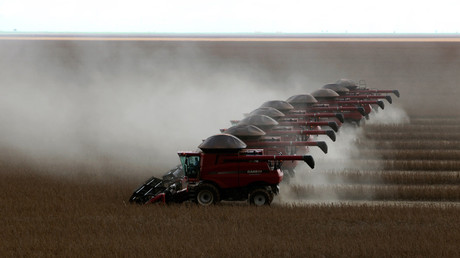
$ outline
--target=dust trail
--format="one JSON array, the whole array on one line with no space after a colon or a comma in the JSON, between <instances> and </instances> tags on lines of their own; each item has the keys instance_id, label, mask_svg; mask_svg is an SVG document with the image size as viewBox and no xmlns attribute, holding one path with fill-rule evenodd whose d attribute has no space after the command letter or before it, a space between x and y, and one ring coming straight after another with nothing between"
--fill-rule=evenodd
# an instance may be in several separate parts
<instances>
[{"instance_id":1,"label":"dust trail","mask_svg":"<svg viewBox=\"0 0 460 258\"><path fill-rule=\"evenodd\" d=\"M382 158L375 152L371 156L368 152L365 159L361 157L361 153L369 149L378 149L378 147L372 139L366 137L364 133L365 129L365 125L361 127L356 127L348 124L344 124L337 135L337 141L333 142L326 138L330 151L326 154L322 154L315 148L310 148L310 153L314 156L316 164L316 168L312 170L303 165L298 167L296 177L290 185L286 185L281 194L281 202L328 201L339 201L347 200L343 194L339 194L341 187L348 186L353 187L353 184L375 184L380 182L374 181L361 181L351 182L345 179L347 171L378 170L383 168ZM373 111L370 115L370 119L365 121L365 124L401 124L410 122L409 117L403 109L394 104L386 106L385 110ZM373 195L373 191L369 190L361 193L364 199L371 200ZM366 142L366 149L359 148L356 143L357 140ZM378 180L376 177L372 180Z\"/></svg>"},{"instance_id":2,"label":"dust trail","mask_svg":"<svg viewBox=\"0 0 460 258\"><path fill-rule=\"evenodd\" d=\"M370 119L365 123L370 124L383 124L387 125L394 124L406 124L410 123L410 119L408 115L405 110L398 105L398 103L395 103L391 104L385 103L386 105L384 110L380 110L371 112L370 117ZM400 99L396 99L397 102Z\"/></svg>"},{"instance_id":3,"label":"dust trail","mask_svg":"<svg viewBox=\"0 0 460 258\"><path fill-rule=\"evenodd\" d=\"M326 191L319 191L314 189L327 186L342 185L346 183L344 179L339 176L331 177L326 172L337 172L349 169L359 170L366 168L366 164L354 162L354 158L359 157L361 150L356 146L355 142L358 138L362 140L363 134L363 128L348 124L344 124L340 129L338 133L336 142L323 138L318 138L318 140L323 140L327 142L329 149L327 154L324 154L315 148L310 148L310 154L315 158L315 168L311 169L302 164L296 170L296 175L290 184L283 188L280 198L282 202L317 201L336 201L342 199L334 190Z\"/></svg>"},{"instance_id":4,"label":"dust trail","mask_svg":"<svg viewBox=\"0 0 460 258\"><path fill-rule=\"evenodd\" d=\"M127 175L140 174L140 178L149 175L161 175L178 163L177 150L195 150L202 140L219 132L219 128L228 127L230 119L242 119L242 114L256 108L266 100L275 99L284 99L297 92L299 85L311 84L305 76L290 79L290 84L280 87L276 81L269 80L271 76L267 68L255 62L244 62L230 57L226 58L192 45L151 47L135 45L125 46L121 44L53 42L37 44L30 42L20 42L8 51L3 46L0 64L0 150L4 153L15 153L38 165L64 165L94 168L98 171L120 167Z\"/></svg>"}]
</instances>

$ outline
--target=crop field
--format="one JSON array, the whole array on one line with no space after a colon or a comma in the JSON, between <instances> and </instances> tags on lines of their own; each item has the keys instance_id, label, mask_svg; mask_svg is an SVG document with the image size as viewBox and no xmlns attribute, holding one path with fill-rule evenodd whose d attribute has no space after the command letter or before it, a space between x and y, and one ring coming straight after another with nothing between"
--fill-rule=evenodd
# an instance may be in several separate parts
<instances>
[{"instance_id":1,"label":"crop field","mask_svg":"<svg viewBox=\"0 0 460 258\"><path fill-rule=\"evenodd\" d=\"M106 137L91 124L119 125L109 118L97 116L94 123L91 110L78 117L80 128L78 141L94 160L89 161L68 150L74 142L60 142L50 135L59 134L58 126L63 126L66 136L71 135L65 120L55 123L51 122L66 117L70 113L55 113L51 108L43 110L53 113L48 127L41 131L41 109L33 105L33 117L40 123L12 128L0 123L0 257L239 257L460 257L460 119L455 108L450 103L460 95L455 87L445 88L432 98L431 84L440 80L426 71L456 77L442 82L458 82L458 59L446 58L460 46L451 46L438 55L447 60L434 62L438 49L430 45L417 48L402 46L375 45L354 47L350 45L311 45L313 50L303 46L268 43L263 49L255 45L211 45L199 50L219 56L254 64L267 61L265 69L282 74L285 66L305 72L305 68L327 70L326 64L333 63L352 74L355 68L376 81L388 79L378 87L400 89L402 93L392 104L408 113L408 120L384 123L371 123L372 119L362 127L351 129L356 133L343 144L339 140L348 136L340 133L336 143L328 142L329 153L313 156L317 162L315 170L297 169L294 181L280 184L281 192L269 207L253 207L244 202L223 202L215 206L201 207L193 204L140 206L127 203L129 196L149 176L163 173L167 162L155 156L154 162L159 167L149 167L144 164L135 165L106 151L123 147L130 151L144 148L149 151L150 138L134 137L126 129L121 136L137 142L123 145L118 136L104 139L111 143L107 149L96 139ZM79 65L77 55L82 48L91 48L90 56L100 54L112 62L118 58L96 51L87 45L44 43L48 57L63 67L72 71L63 81L74 79L83 85L93 82L89 79L76 80L92 70ZM181 128L149 109L142 109L142 115L128 121L127 129L135 129L142 133L141 124L134 122L148 115L157 118L162 128L161 139L174 135L175 139L166 143L154 141L165 152L182 147L184 137L171 133L187 131L196 138L192 127ZM35 141L33 155L11 144L11 137L21 144L32 139L26 133L29 126L41 133L38 138L47 139L55 145L39 145L47 141ZM106 80L127 68L106 63L102 65L97 78ZM157 47L169 53L175 49L163 46L137 45L138 49L127 54L145 53ZM23 57L11 63L0 62L3 68L29 65L30 56ZM305 53L302 63L289 66L289 59L276 59L283 56L297 57L298 52ZM0 41L0 49L8 49L35 53L27 47L17 49ZM364 56L365 65L347 66L357 56ZM147 101L136 95L135 103L126 108L131 110ZM187 95L182 101L193 101L193 108L202 111L200 103ZM131 49L131 44L110 45L117 51ZM0 118L6 119L14 112L3 107ZM10 69L15 80L21 80L20 69ZM124 99L106 102L110 111ZM22 110L15 113L18 120L30 118ZM64 158L55 158L52 146L64 153ZM34 65L32 70L41 76L46 69ZM85 94L77 95L84 100L94 92L85 88ZM436 109L426 105L420 111L415 105L437 103ZM426 76L416 82L405 75ZM63 54L65 62L60 63L52 58ZM391 73L377 65L396 67ZM173 108L165 105L161 108L176 115ZM116 114L115 119L124 119L127 112ZM410 94L417 86L426 91ZM34 91L31 102L42 95ZM337 151L339 146L346 146L345 151ZM60 72L47 76L59 78ZM415 64L408 69L407 60ZM281 81L289 77L274 76ZM111 91L94 91L103 95ZM128 91L122 96L127 98L132 94ZM76 96L69 92L66 100ZM178 54L177 59L186 62L182 56ZM377 67L367 67L369 61ZM172 65L167 69L180 69ZM103 43L93 43L99 48ZM149 158L159 154L154 151ZM143 161L142 156L133 161ZM208 119L204 114L199 120ZM192 72L200 72L201 66ZM45 100L57 100L52 96Z\"/></svg>"},{"instance_id":2,"label":"crop field","mask_svg":"<svg viewBox=\"0 0 460 258\"><path fill-rule=\"evenodd\" d=\"M395 253L404 256L458 256L460 252L457 244L460 239L460 173L458 169L458 149L428 151L424 149L390 148L393 142L398 142L399 130L409 134L411 129L418 132L418 126L409 125L365 126L365 137L389 130L397 135L391 139L376 136L373 147L360 152L366 155L354 158L361 166L364 162L367 169L359 169L354 166L340 170L321 170L308 173L302 179L316 183L318 175L324 180L324 184L281 185L287 191L270 207L255 208L243 203L234 204L228 203L204 208L189 204L164 206L160 205L140 206L127 204L127 199L139 181L111 174L113 167L103 169L107 173L102 177L92 176L101 173L87 168L80 172L81 167L68 167L62 166L45 169L29 161L10 159L3 161L0 170L1 222L2 226L0 252L4 256L139 256L152 255L160 257L169 256L297 256L390 256ZM72 176L60 177L51 172L56 169L68 171ZM369 158L375 158L376 167L372 168ZM377 147L383 144L387 146L383 151ZM384 156L378 161L375 156Z\"/></svg>"}]
</instances>

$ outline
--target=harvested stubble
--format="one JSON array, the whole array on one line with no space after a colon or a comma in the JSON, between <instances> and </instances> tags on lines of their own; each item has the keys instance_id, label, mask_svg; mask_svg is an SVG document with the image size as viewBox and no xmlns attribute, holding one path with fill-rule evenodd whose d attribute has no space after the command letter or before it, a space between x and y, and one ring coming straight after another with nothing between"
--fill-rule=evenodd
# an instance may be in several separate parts
<instances>
[{"instance_id":1,"label":"harvested stubble","mask_svg":"<svg viewBox=\"0 0 460 258\"><path fill-rule=\"evenodd\" d=\"M287 256L291 257L320 256L459 256L460 227L459 208L448 206L443 207L367 206L332 205L294 206L274 205L270 207L257 208L246 205L231 205L225 204L206 208L193 205L149 206L126 205L124 201L133 186L122 180L103 182L84 176L70 180L15 171L0 171L0 191L1 199L0 222L3 226L0 238L0 255L4 257L33 256L59 256L70 257L93 256L137 256L174 257L178 256L199 257L207 256L216 257L274 257Z\"/></svg>"}]
</instances>

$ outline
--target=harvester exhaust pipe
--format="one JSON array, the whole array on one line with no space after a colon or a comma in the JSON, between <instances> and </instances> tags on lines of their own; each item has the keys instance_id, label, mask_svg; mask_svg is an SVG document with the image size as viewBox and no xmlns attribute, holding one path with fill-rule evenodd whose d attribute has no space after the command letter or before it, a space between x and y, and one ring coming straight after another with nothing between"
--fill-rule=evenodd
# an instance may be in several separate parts
<instances>
[{"instance_id":1,"label":"harvester exhaust pipe","mask_svg":"<svg viewBox=\"0 0 460 258\"><path fill-rule=\"evenodd\" d=\"M383 110L385 107L384 102L380 100L378 102L377 100L377 105Z\"/></svg>"},{"instance_id":2,"label":"harvester exhaust pipe","mask_svg":"<svg viewBox=\"0 0 460 258\"><path fill-rule=\"evenodd\" d=\"M304 154L303 159L307 164L310 168L314 169L315 165L315 163L313 157L310 155L305 155Z\"/></svg>"},{"instance_id":3,"label":"harvester exhaust pipe","mask_svg":"<svg viewBox=\"0 0 460 258\"><path fill-rule=\"evenodd\" d=\"M326 130L326 134L334 143L336 140L336 135L334 131L332 130Z\"/></svg>"},{"instance_id":4,"label":"harvester exhaust pipe","mask_svg":"<svg viewBox=\"0 0 460 258\"><path fill-rule=\"evenodd\" d=\"M335 116L341 123L344 123L344 115L341 113L336 113Z\"/></svg>"},{"instance_id":5,"label":"harvester exhaust pipe","mask_svg":"<svg viewBox=\"0 0 460 258\"><path fill-rule=\"evenodd\" d=\"M368 114L366 112L364 108L365 107L359 107L357 108L359 113L364 116Z\"/></svg>"},{"instance_id":6,"label":"harvester exhaust pipe","mask_svg":"<svg viewBox=\"0 0 460 258\"><path fill-rule=\"evenodd\" d=\"M387 95L386 97L385 95L386 100L391 104L392 104L392 100L391 96Z\"/></svg>"},{"instance_id":7,"label":"harvester exhaust pipe","mask_svg":"<svg viewBox=\"0 0 460 258\"><path fill-rule=\"evenodd\" d=\"M327 142L322 141L318 141L317 144L318 148L319 147L326 155L328 151L328 147L326 143Z\"/></svg>"},{"instance_id":8,"label":"harvester exhaust pipe","mask_svg":"<svg viewBox=\"0 0 460 258\"><path fill-rule=\"evenodd\" d=\"M334 130L334 132L338 132L338 130L339 128L337 123L333 121L329 121L331 122L328 122L328 126L331 127L332 130Z\"/></svg>"}]
</instances>

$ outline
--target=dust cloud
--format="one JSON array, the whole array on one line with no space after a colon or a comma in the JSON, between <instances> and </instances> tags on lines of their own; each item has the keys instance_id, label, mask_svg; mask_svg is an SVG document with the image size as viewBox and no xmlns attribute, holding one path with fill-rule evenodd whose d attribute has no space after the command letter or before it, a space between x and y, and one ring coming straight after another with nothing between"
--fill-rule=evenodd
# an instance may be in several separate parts
<instances>
[{"instance_id":1,"label":"dust cloud","mask_svg":"<svg viewBox=\"0 0 460 258\"><path fill-rule=\"evenodd\" d=\"M131 42L23 41L0 41L0 159L9 161L20 156L39 164L84 164L104 169L106 163L112 167L122 167L125 175L142 177L162 174L178 163L176 152L182 150L195 150L202 140L229 126L229 120L241 118L267 100L286 99L292 95L313 91L340 78L365 79L370 88L399 89L402 96L368 122L381 121L396 123L408 121L408 116L443 112L447 115L457 115L460 74L460 48L450 43L291 43L269 42ZM338 142L329 144L329 154L314 153L318 168L324 165L342 165L350 162L347 156L350 152L350 141L359 134L359 130L338 135ZM318 184L325 180L318 178Z\"/></svg>"},{"instance_id":2,"label":"dust cloud","mask_svg":"<svg viewBox=\"0 0 460 258\"><path fill-rule=\"evenodd\" d=\"M385 109L383 110L379 110L371 112L370 117L370 119L365 123L368 124L384 124L388 125L393 124L406 124L410 123L410 119L406 111L399 106L398 107L398 103L395 103L391 104L386 104ZM395 100L399 102L399 99Z\"/></svg>"},{"instance_id":3,"label":"dust cloud","mask_svg":"<svg viewBox=\"0 0 460 258\"><path fill-rule=\"evenodd\" d=\"M291 79L299 83L290 89L270 84L268 71L253 62L246 63L230 58L224 58L205 52L199 47L182 45L174 47L127 46L119 44L56 42L20 42L12 48L2 47L0 87L0 146L4 152L13 152L27 157L39 164L81 164L103 169L107 163L111 167L119 165L127 168L126 174L161 175L178 163L177 150L195 150L202 140L219 132L220 128L229 127L229 119L242 119L243 113L253 110L269 99L285 99L294 93L300 83L298 79Z\"/></svg>"},{"instance_id":4,"label":"dust cloud","mask_svg":"<svg viewBox=\"0 0 460 258\"><path fill-rule=\"evenodd\" d=\"M280 201L283 203L292 203L308 201L311 202L340 201L341 197L336 191L336 186L349 183L346 179L341 177L346 170L356 170L367 169L366 164L356 162L355 158L360 156L361 151L356 144L356 140L364 137L363 132L363 128L350 124L343 124L338 133L336 142L332 142L331 140L325 137L318 137L316 140L326 141L328 145L328 153L324 154L316 148L310 148L309 155L313 156L315 160L315 168L311 169L303 164L297 167L295 176L288 185L285 185L280 194ZM374 169L380 165L373 163ZM304 192L306 193L299 193L299 189Z\"/></svg>"},{"instance_id":5,"label":"dust cloud","mask_svg":"<svg viewBox=\"0 0 460 258\"><path fill-rule=\"evenodd\" d=\"M410 119L405 110L400 107L398 103L386 104L385 110L375 109L369 114L369 120L362 121L362 126L358 126L351 124L343 124L338 133L336 143L325 137L315 139L327 141L328 147L328 153L324 154L316 148L310 148L310 155L314 156L316 169L311 169L303 164L297 167L295 179L291 179L291 183L282 189L280 197L282 203L315 202L331 202L347 200L347 197L338 193L346 188L352 188L354 184L365 184L370 185L378 183L376 177L369 182L369 178L365 179L356 179L351 181L346 176L349 171L353 173L371 170L376 171L383 169L383 165L380 157L376 154L372 156L367 155L370 161L359 159L361 153L367 150L359 148L357 144L358 141L366 141L367 147L371 149L377 148L376 143L364 133L366 125L389 124L401 124L410 123ZM369 189L363 193L367 199L372 199L373 193L371 189ZM299 193L299 189L307 193Z\"/></svg>"}]
</instances>

